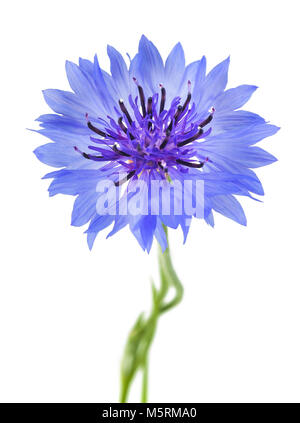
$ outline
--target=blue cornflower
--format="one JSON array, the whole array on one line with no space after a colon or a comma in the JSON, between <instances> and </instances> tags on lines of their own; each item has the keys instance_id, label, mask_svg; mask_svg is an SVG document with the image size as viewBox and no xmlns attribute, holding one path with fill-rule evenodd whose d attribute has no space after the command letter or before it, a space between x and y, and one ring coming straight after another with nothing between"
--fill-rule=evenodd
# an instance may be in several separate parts
<instances>
[{"instance_id":1,"label":"blue cornflower","mask_svg":"<svg viewBox=\"0 0 300 423\"><path fill-rule=\"evenodd\" d=\"M234 195L248 196L265 194L257 175L250 169L270 164L276 160L272 155L254 145L266 137L275 134L279 128L269 124L259 115L239 109L246 103L257 87L249 84L226 90L229 58L217 65L206 76L206 61L205 57L186 66L183 49L180 43L175 46L164 63L156 47L146 37L142 36L137 54L130 62L129 70L120 53L112 47L107 47L111 65L111 75L101 69L96 55L93 62L79 58L79 66L70 62L66 62L66 72L73 92L50 89L43 91L45 100L55 113L43 115L37 119L42 128L37 131L54 141L37 148L35 153L39 160L60 170L48 174L43 178L53 178L49 188L50 197L59 193L77 196L72 215L72 225L80 226L90 222L87 230L88 244L91 249L98 232L113 224L108 237L128 225L143 249L150 251L154 235L164 250L167 244L163 224L172 228L181 226L186 240L192 216L204 218L209 225L214 226L213 210L246 226L244 210ZM181 202L186 195L190 195L192 201L200 201L203 212L201 216L195 212L187 213L185 208L181 213L175 212L174 203ZM99 182L106 180L111 182L117 193L112 205L99 200L110 191L109 187L104 191L99 190ZM169 213L161 211L161 203L175 180L182 182L182 188L174 188ZM188 181L202 181L204 188L201 200L196 197L194 187L187 194L183 182ZM139 212L120 213L125 201L134 198L142 204ZM150 187L153 181L161 182L159 194L154 194ZM160 205L156 213L150 212L149 203L154 200ZM149 188L147 192L136 184L141 181Z\"/></svg>"}]
</instances>

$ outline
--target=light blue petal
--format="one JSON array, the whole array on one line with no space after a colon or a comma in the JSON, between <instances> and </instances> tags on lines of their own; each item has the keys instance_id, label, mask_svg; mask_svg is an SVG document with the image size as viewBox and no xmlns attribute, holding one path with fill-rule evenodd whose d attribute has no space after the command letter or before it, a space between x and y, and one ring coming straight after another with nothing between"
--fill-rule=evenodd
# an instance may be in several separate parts
<instances>
[{"instance_id":1,"label":"light blue petal","mask_svg":"<svg viewBox=\"0 0 300 423\"><path fill-rule=\"evenodd\" d=\"M165 251L168 246L166 235L161 222L160 219L157 219L157 223L156 228L154 234L157 240L161 247L163 253Z\"/></svg>"},{"instance_id":2,"label":"light blue petal","mask_svg":"<svg viewBox=\"0 0 300 423\"><path fill-rule=\"evenodd\" d=\"M85 232L88 233L92 232L97 233L102 230L104 229L112 223L115 217L112 215L107 214L105 215L98 215L93 218L88 228Z\"/></svg>"},{"instance_id":3,"label":"light blue petal","mask_svg":"<svg viewBox=\"0 0 300 423\"><path fill-rule=\"evenodd\" d=\"M72 89L82 102L86 104L90 104L91 108L99 113L106 115L106 110L103 106L103 102L99 98L96 86L95 81L89 76L78 66L70 61L66 61L66 71L69 83Z\"/></svg>"},{"instance_id":4,"label":"light blue petal","mask_svg":"<svg viewBox=\"0 0 300 423\"><path fill-rule=\"evenodd\" d=\"M139 223L140 231L143 242L143 243L146 247L147 252L150 252L151 246L152 246L154 233L157 225L157 216L147 215L140 219Z\"/></svg>"},{"instance_id":5,"label":"light blue petal","mask_svg":"<svg viewBox=\"0 0 300 423\"><path fill-rule=\"evenodd\" d=\"M246 177L241 178L237 175L237 180L240 185L244 187L251 192L260 195L264 195L264 191L261 183L257 176L254 172L243 165L232 160L230 158L221 156L214 153L212 157L213 164L207 163L206 169L211 167L221 171L238 175L243 175Z\"/></svg>"},{"instance_id":6,"label":"light blue petal","mask_svg":"<svg viewBox=\"0 0 300 423\"><path fill-rule=\"evenodd\" d=\"M253 124L248 127L242 126L239 131L238 126L235 131L227 131L222 134L214 135L210 135L207 140L201 143L201 147L206 148L215 149L216 152L231 151L231 149L236 149L237 146L250 146L255 144L267 137L274 135L280 128L274 125L272 125L265 123L260 124Z\"/></svg>"},{"instance_id":7,"label":"light blue petal","mask_svg":"<svg viewBox=\"0 0 300 423\"><path fill-rule=\"evenodd\" d=\"M134 235L142 249L145 250L147 246L144 243L143 236L142 238L141 233L139 225L137 225L137 221L139 218L139 216L136 220L136 218L131 216L129 226L130 224L130 229L133 235Z\"/></svg>"},{"instance_id":8,"label":"light blue petal","mask_svg":"<svg viewBox=\"0 0 300 423\"><path fill-rule=\"evenodd\" d=\"M107 238L115 234L122 229L129 223L129 219L128 216L120 215L116 215L115 218L115 223L111 231L107 236Z\"/></svg>"},{"instance_id":9,"label":"light blue petal","mask_svg":"<svg viewBox=\"0 0 300 423\"><path fill-rule=\"evenodd\" d=\"M67 166L73 161L78 159L78 154L73 150L75 149L68 148L61 144L53 143L50 143L40 146L34 150L34 153L39 160L44 163L50 166L57 167L62 167Z\"/></svg>"},{"instance_id":10,"label":"light blue petal","mask_svg":"<svg viewBox=\"0 0 300 423\"><path fill-rule=\"evenodd\" d=\"M125 62L121 54L115 49L111 46L107 46L107 52L110 59L111 66L110 67L111 73L115 83L117 89L119 93L119 98L127 100L129 93L129 73Z\"/></svg>"},{"instance_id":11,"label":"light blue petal","mask_svg":"<svg viewBox=\"0 0 300 423\"><path fill-rule=\"evenodd\" d=\"M84 119L87 112L96 119L98 112L93 108L91 104L86 104L79 99L74 93L55 89L48 89L43 91L43 93L45 100L51 109L60 114L71 117L79 119Z\"/></svg>"},{"instance_id":12,"label":"light blue petal","mask_svg":"<svg viewBox=\"0 0 300 423\"><path fill-rule=\"evenodd\" d=\"M252 128L249 134L244 134L242 138L240 141L250 146L255 144L263 139L271 136L277 133L280 128L274 125L268 124L263 124L261 125L257 125Z\"/></svg>"},{"instance_id":13,"label":"light blue petal","mask_svg":"<svg viewBox=\"0 0 300 423\"><path fill-rule=\"evenodd\" d=\"M51 183L48 190L51 197L59 193L70 195L77 195L84 192L93 190L96 191L97 184L101 178L101 173L96 170L87 170L62 170L50 173L46 175L42 179L55 178Z\"/></svg>"},{"instance_id":14,"label":"light blue petal","mask_svg":"<svg viewBox=\"0 0 300 423\"><path fill-rule=\"evenodd\" d=\"M192 101L198 104L203 84L205 80L206 68L206 59L204 55L201 60L193 62L186 67L180 86L178 94L180 97L184 97L187 93L188 81L190 81L191 85Z\"/></svg>"},{"instance_id":15,"label":"light blue petal","mask_svg":"<svg viewBox=\"0 0 300 423\"><path fill-rule=\"evenodd\" d=\"M87 125L86 119L77 120L73 118L68 117L55 114L44 114L35 120L42 123L39 124L44 128L52 129L56 131L61 131L69 133L74 133L82 135L90 135L90 131Z\"/></svg>"},{"instance_id":16,"label":"light blue petal","mask_svg":"<svg viewBox=\"0 0 300 423\"><path fill-rule=\"evenodd\" d=\"M250 133L249 129L255 128L255 125L261 125L265 124L265 120L260 116L254 113L242 110L232 111L221 113L215 112L211 125L212 129L212 132L210 137L223 132L227 132L229 136L234 136L238 133L240 133L247 130L247 133Z\"/></svg>"},{"instance_id":17,"label":"light blue petal","mask_svg":"<svg viewBox=\"0 0 300 423\"><path fill-rule=\"evenodd\" d=\"M76 94L84 99L89 98L93 92L93 88L90 83L86 78L83 72L80 68L80 67L73 63L69 61L66 61L65 67L67 76L70 86L74 92Z\"/></svg>"},{"instance_id":18,"label":"light blue petal","mask_svg":"<svg viewBox=\"0 0 300 423\"><path fill-rule=\"evenodd\" d=\"M92 250L93 245L96 238L98 234L99 233L88 233L87 236L87 241L89 249Z\"/></svg>"},{"instance_id":19,"label":"light blue petal","mask_svg":"<svg viewBox=\"0 0 300 423\"><path fill-rule=\"evenodd\" d=\"M228 76L228 70L230 59L229 57L220 63L211 70L208 74L205 80L201 90L201 100L199 105L199 109L206 109L212 106L212 103L217 96L221 94L224 90L227 84Z\"/></svg>"},{"instance_id":20,"label":"light blue petal","mask_svg":"<svg viewBox=\"0 0 300 423\"><path fill-rule=\"evenodd\" d=\"M205 218L206 223L208 224L212 227L214 227L214 217L212 212L210 212Z\"/></svg>"},{"instance_id":21,"label":"light blue petal","mask_svg":"<svg viewBox=\"0 0 300 423\"><path fill-rule=\"evenodd\" d=\"M79 58L79 67L84 71L91 77L93 76L93 62L92 62L89 60L81 58Z\"/></svg>"},{"instance_id":22,"label":"light blue petal","mask_svg":"<svg viewBox=\"0 0 300 423\"><path fill-rule=\"evenodd\" d=\"M211 203L214 210L223 215L233 220L242 225L247 226L247 220L244 212L242 207L236 198L231 195L227 195L225 196L216 196L211 198Z\"/></svg>"},{"instance_id":23,"label":"light blue petal","mask_svg":"<svg viewBox=\"0 0 300 423\"><path fill-rule=\"evenodd\" d=\"M117 103L118 99L116 94L111 83L109 83L110 79L109 77L105 78L105 75L101 68L100 68L97 56L96 54L94 57L94 77L95 83L97 90L97 92L103 105L105 112L103 115L105 118L108 114L115 115L114 107Z\"/></svg>"},{"instance_id":24,"label":"light blue petal","mask_svg":"<svg viewBox=\"0 0 300 423\"><path fill-rule=\"evenodd\" d=\"M185 61L184 52L182 47L180 43L177 43L170 53L166 61L165 67L165 71L164 84L166 88L168 95L172 98L178 95L179 87L182 80L185 69Z\"/></svg>"},{"instance_id":25,"label":"light blue petal","mask_svg":"<svg viewBox=\"0 0 300 423\"><path fill-rule=\"evenodd\" d=\"M232 156L233 160L235 160L250 168L255 168L268 165L278 160L274 156L262 149L258 147L251 147L247 149L241 148L236 149Z\"/></svg>"},{"instance_id":26,"label":"light blue petal","mask_svg":"<svg viewBox=\"0 0 300 423\"><path fill-rule=\"evenodd\" d=\"M164 76L164 67L162 59L157 49L152 42L151 42L143 35L141 38L139 45L139 61L138 59L139 73L143 80L144 84L150 88L152 92L157 92L159 85L163 80Z\"/></svg>"},{"instance_id":27,"label":"light blue petal","mask_svg":"<svg viewBox=\"0 0 300 423\"><path fill-rule=\"evenodd\" d=\"M88 230L84 232L87 233L87 240L90 251L91 250L93 246L95 239L99 232L107 227L113 222L114 218L115 217L110 215L106 215L104 216L97 216L92 220L88 229Z\"/></svg>"},{"instance_id":28,"label":"light blue petal","mask_svg":"<svg viewBox=\"0 0 300 423\"><path fill-rule=\"evenodd\" d=\"M85 224L95 215L96 209L96 204L99 194L93 190L85 192L79 194L74 203L74 207L73 207L71 224L74 226L81 226Z\"/></svg>"},{"instance_id":29,"label":"light blue petal","mask_svg":"<svg viewBox=\"0 0 300 423\"><path fill-rule=\"evenodd\" d=\"M235 110L243 106L250 98L254 92L258 87L251 85L242 85L235 88L229 89L219 95L214 101L214 106L217 113L222 113Z\"/></svg>"}]
</instances>

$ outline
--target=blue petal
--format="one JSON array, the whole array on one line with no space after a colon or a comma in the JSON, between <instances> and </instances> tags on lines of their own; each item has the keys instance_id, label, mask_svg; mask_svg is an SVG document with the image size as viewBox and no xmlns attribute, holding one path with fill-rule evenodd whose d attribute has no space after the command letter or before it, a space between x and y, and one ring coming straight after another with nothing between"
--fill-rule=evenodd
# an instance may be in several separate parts
<instances>
[{"instance_id":1,"label":"blue petal","mask_svg":"<svg viewBox=\"0 0 300 423\"><path fill-rule=\"evenodd\" d=\"M96 206L97 198L99 197L99 193L98 193L93 190L85 192L79 194L74 203L72 215L72 219L71 224L74 226L81 226L87 223L94 215L96 211Z\"/></svg>"},{"instance_id":2,"label":"blue petal","mask_svg":"<svg viewBox=\"0 0 300 423\"><path fill-rule=\"evenodd\" d=\"M144 82L153 92L157 92L159 83L163 82L164 72L164 67L162 59L157 49L152 42L151 42L143 35L141 38L139 45L139 72Z\"/></svg>"},{"instance_id":3,"label":"blue petal","mask_svg":"<svg viewBox=\"0 0 300 423\"><path fill-rule=\"evenodd\" d=\"M54 178L49 187L49 195L53 196L59 193L70 195L77 195L84 192L91 190L96 190L97 183L101 180L101 173L97 170L59 170L61 171L52 172L46 175L45 175L43 179Z\"/></svg>"},{"instance_id":4,"label":"blue petal","mask_svg":"<svg viewBox=\"0 0 300 423\"><path fill-rule=\"evenodd\" d=\"M255 173L250 169L241 164L231 160L230 158L214 154L213 165L219 170L239 175L245 175L244 179L237 175L238 182L249 191L258 195L264 195L264 191L260 181ZM210 167L209 163L206 167Z\"/></svg>"},{"instance_id":5,"label":"blue petal","mask_svg":"<svg viewBox=\"0 0 300 423\"><path fill-rule=\"evenodd\" d=\"M91 250L93 246L95 240L98 234L99 233L88 233L87 236L87 241L89 249Z\"/></svg>"},{"instance_id":6,"label":"blue petal","mask_svg":"<svg viewBox=\"0 0 300 423\"><path fill-rule=\"evenodd\" d=\"M86 231L86 233L91 233L89 232L97 233L102 230L104 229L112 223L115 217L111 215L108 214L104 215L98 215L91 220L89 227Z\"/></svg>"},{"instance_id":7,"label":"blue petal","mask_svg":"<svg viewBox=\"0 0 300 423\"><path fill-rule=\"evenodd\" d=\"M260 125L257 125L250 129L249 134L244 134L240 141L250 146L251 145L255 144L263 139L267 137L269 137L277 133L280 128L274 125L268 124L264 124Z\"/></svg>"},{"instance_id":8,"label":"blue petal","mask_svg":"<svg viewBox=\"0 0 300 423\"><path fill-rule=\"evenodd\" d=\"M103 107L106 112L103 116L110 114L115 115L114 106L118 100L111 83L109 83L110 79L109 78L105 78L105 74L100 67L97 56L96 54L94 57L94 78L98 94L101 100Z\"/></svg>"},{"instance_id":9,"label":"blue petal","mask_svg":"<svg viewBox=\"0 0 300 423\"><path fill-rule=\"evenodd\" d=\"M142 218L139 222L140 231L142 239L147 251L150 252L151 247L152 245L154 233L157 225L156 226L157 220L157 216L147 215Z\"/></svg>"},{"instance_id":10,"label":"blue petal","mask_svg":"<svg viewBox=\"0 0 300 423\"><path fill-rule=\"evenodd\" d=\"M277 126L264 123L260 124L255 124L248 127L242 126L239 132L238 130L221 134L215 135L217 136L212 135L205 141L201 143L201 148L207 149L214 150L219 153L226 151L234 150L238 147L242 147L254 145L260 141L265 138L273 135L280 129Z\"/></svg>"},{"instance_id":11,"label":"blue petal","mask_svg":"<svg viewBox=\"0 0 300 423\"><path fill-rule=\"evenodd\" d=\"M206 78L201 91L202 91L201 101L199 107L204 109L208 108L212 105L211 102L219 95L223 92L227 84L228 76L228 70L230 59L229 56L227 59L220 63L210 71Z\"/></svg>"},{"instance_id":12,"label":"blue petal","mask_svg":"<svg viewBox=\"0 0 300 423\"><path fill-rule=\"evenodd\" d=\"M189 232L191 224L192 217L188 218L189 217L184 217L184 219L182 221L181 226L183 234L184 239L183 242L184 243L186 242L187 236Z\"/></svg>"},{"instance_id":13,"label":"blue petal","mask_svg":"<svg viewBox=\"0 0 300 423\"><path fill-rule=\"evenodd\" d=\"M182 79L185 69L185 61L184 52L182 47L180 43L177 43L170 53L166 61L165 67L165 71L164 84L166 87L168 95L172 98L178 95L178 89Z\"/></svg>"},{"instance_id":14,"label":"blue petal","mask_svg":"<svg viewBox=\"0 0 300 423\"><path fill-rule=\"evenodd\" d=\"M232 156L233 160L235 160L250 168L255 168L267 165L277 161L277 160L274 156L262 149L258 147L251 147L247 149L241 148L236 149Z\"/></svg>"},{"instance_id":15,"label":"blue petal","mask_svg":"<svg viewBox=\"0 0 300 423\"><path fill-rule=\"evenodd\" d=\"M240 144L236 139L235 142L224 144L218 147L217 145L208 147L204 144L201 150L202 154L206 154L212 161L216 161L216 165L220 156L222 156L226 161L226 156L232 161L249 168L255 168L267 165L277 161L277 159L269 153L262 149L258 147L252 147L247 145Z\"/></svg>"},{"instance_id":16,"label":"blue petal","mask_svg":"<svg viewBox=\"0 0 300 423\"><path fill-rule=\"evenodd\" d=\"M161 247L163 253L165 251L168 246L166 235L161 222L158 218L156 228L154 234L157 240Z\"/></svg>"},{"instance_id":17,"label":"blue petal","mask_svg":"<svg viewBox=\"0 0 300 423\"><path fill-rule=\"evenodd\" d=\"M137 225L136 219L132 217L130 219L130 229L133 235L134 235L142 249L145 250L146 248L143 238L141 235L141 233L139 225Z\"/></svg>"},{"instance_id":18,"label":"blue petal","mask_svg":"<svg viewBox=\"0 0 300 423\"><path fill-rule=\"evenodd\" d=\"M40 125L45 128L64 131L68 133L74 133L84 135L90 135L90 131L87 125L86 119L76 120L73 118L68 117L55 114L45 114L36 119L36 121L41 122Z\"/></svg>"},{"instance_id":19,"label":"blue petal","mask_svg":"<svg viewBox=\"0 0 300 423\"><path fill-rule=\"evenodd\" d=\"M93 88L89 82L86 78L83 72L80 68L80 67L73 63L69 61L66 61L65 67L67 76L70 86L74 92L76 94L84 99L89 98L93 90Z\"/></svg>"},{"instance_id":20,"label":"blue petal","mask_svg":"<svg viewBox=\"0 0 300 423\"><path fill-rule=\"evenodd\" d=\"M123 98L123 99L127 100L129 93L129 73L125 62L121 54L115 49L111 46L108 46L107 49L111 64L110 68L112 76L114 80L117 89L119 93L119 98Z\"/></svg>"},{"instance_id":21,"label":"blue petal","mask_svg":"<svg viewBox=\"0 0 300 423\"><path fill-rule=\"evenodd\" d=\"M87 234L87 240L90 251L91 250L93 246L95 239L99 232L107 227L113 222L114 218L114 216L106 215L104 216L97 216L92 220L88 229L86 232Z\"/></svg>"},{"instance_id":22,"label":"blue petal","mask_svg":"<svg viewBox=\"0 0 300 423\"><path fill-rule=\"evenodd\" d=\"M111 231L107 236L107 238L115 234L126 226L128 226L127 225L129 221L128 216L118 215L116 215L115 218L115 223Z\"/></svg>"},{"instance_id":23,"label":"blue petal","mask_svg":"<svg viewBox=\"0 0 300 423\"><path fill-rule=\"evenodd\" d=\"M54 89L48 89L43 91L44 98L48 105L57 113L67 116L75 118L84 119L87 112L88 113L95 118L97 117L97 114L90 104L88 105L83 102L73 93L65 91Z\"/></svg>"},{"instance_id":24,"label":"blue petal","mask_svg":"<svg viewBox=\"0 0 300 423\"><path fill-rule=\"evenodd\" d=\"M219 95L214 102L214 107L218 113L222 113L228 111L232 111L241 107L246 103L257 88L256 86L248 85L243 85L227 90Z\"/></svg>"},{"instance_id":25,"label":"blue petal","mask_svg":"<svg viewBox=\"0 0 300 423\"><path fill-rule=\"evenodd\" d=\"M227 132L230 136L234 136L235 134L240 133L247 130L247 133L251 132L255 125L261 125L265 124L265 120L257 114L250 112L242 110L232 111L221 113L216 112L213 119L211 126L212 126L212 136L223 132Z\"/></svg>"},{"instance_id":26,"label":"blue petal","mask_svg":"<svg viewBox=\"0 0 300 423\"><path fill-rule=\"evenodd\" d=\"M237 199L231 195L227 195L225 196L216 196L211 198L211 203L214 210L223 215L233 220L242 225L247 226L247 221L243 209Z\"/></svg>"},{"instance_id":27,"label":"blue petal","mask_svg":"<svg viewBox=\"0 0 300 423\"><path fill-rule=\"evenodd\" d=\"M70 61L66 61L66 71L69 83L72 89L75 93L85 104L89 104L93 110L101 111L101 113L105 113L105 109L97 94L97 89L95 84L93 80L89 77L86 74L80 67Z\"/></svg>"},{"instance_id":28,"label":"blue petal","mask_svg":"<svg viewBox=\"0 0 300 423\"><path fill-rule=\"evenodd\" d=\"M90 60L79 58L79 67L84 71L91 77L93 76L93 64Z\"/></svg>"},{"instance_id":29,"label":"blue petal","mask_svg":"<svg viewBox=\"0 0 300 423\"><path fill-rule=\"evenodd\" d=\"M50 166L57 167L62 167L67 166L74 160L78 160L78 154L73 150L75 149L68 148L61 144L53 143L50 143L40 146L34 150L34 153L39 160L44 163Z\"/></svg>"},{"instance_id":30,"label":"blue petal","mask_svg":"<svg viewBox=\"0 0 300 423\"><path fill-rule=\"evenodd\" d=\"M206 223L208 224L212 227L214 227L214 217L212 212L210 212L205 218Z\"/></svg>"},{"instance_id":31,"label":"blue petal","mask_svg":"<svg viewBox=\"0 0 300 423\"><path fill-rule=\"evenodd\" d=\"M187 84L189 80L191 83L191 89L193 101L197 104L199 101L203 84L205 80L206 68L206 59L204 55L201 60L193 62L186 67L181 83L180 88L178 94L180 97L184 97L187 92Z\"/></svg>"}]
</instances>

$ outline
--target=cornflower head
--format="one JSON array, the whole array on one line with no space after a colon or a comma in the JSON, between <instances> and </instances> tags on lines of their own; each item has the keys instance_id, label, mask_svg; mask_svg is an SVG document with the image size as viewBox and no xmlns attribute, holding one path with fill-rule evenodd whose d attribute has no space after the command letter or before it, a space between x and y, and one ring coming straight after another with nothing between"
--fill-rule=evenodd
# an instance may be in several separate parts
<instances>
[{"instance_id":1,"label":"cornflower head","mask_svg":"<svg viewBox=\"0 0 300 423\"><path fill-rule=\"evenodd\" d=\"M252 85L242 85L226 91L229 57L207 73L205 57L186 66L183 48L179 42L172 50L164 63L156 47L143 35L139 44L138 52L130 62L129 69L120 53L108 45L111 75L101 69L96 55L93 62L79 58L79 65L66 61L66 73L73 92L50 89L43 92L47 103L55 113L43 115L37 119L42 127L37 131L52 140L34 151L40 161L60 169L44 176L53 180L49 187L50 197L59 193L76 196L72 216L72 225L79 226L89 223L87 234L88 245L91 249L99 231L113 225L107 236L111 236L128 225L143 249L149 252L155 236L164 251L167 246L167 240L163 227L182 228L185 241L193 217L202 218L210 225L214 226L213 212L218 212L242 225L246 225L246 216L236 196L264 195L262 185L252 169L272 163L276 158L256 145L261 140L276 133L279 128L269 124L260 115L239 109L247 102L257 87Z\"/></svg>"}]
</instances>

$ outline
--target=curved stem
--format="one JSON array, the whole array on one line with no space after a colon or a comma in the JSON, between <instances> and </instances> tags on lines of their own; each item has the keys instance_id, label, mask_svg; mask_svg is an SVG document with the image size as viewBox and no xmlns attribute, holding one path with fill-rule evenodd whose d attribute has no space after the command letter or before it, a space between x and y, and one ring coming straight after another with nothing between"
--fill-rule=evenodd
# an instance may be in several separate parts
<instances>
[{"instance_id":1,"label":"curved stem","mask_svg":"<svg viewBox=\"0 0 300 423\"><path fill-rule=\"evenodd\" d=\"M120 402L127 402L130 386L138 370L143 370L143 376L142 393L141 402L147 402L148 390L148 373L149 351L153 340L160 315L174 307L180 302L183 296L183 288L179 279L173 267L170 254L169 245L163 254L159 246L159 263L160 285L158 290L152 281L152 308L149 317L145 318L144 314L141 314L130 332L125 348L121 365L121 385ZM170 301L165 303L165 299L171 287L175 289L175 297ZM168 241L167 229L168 228L164 227L167 239Z\"/></svg>"}]
</instances>

